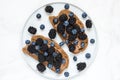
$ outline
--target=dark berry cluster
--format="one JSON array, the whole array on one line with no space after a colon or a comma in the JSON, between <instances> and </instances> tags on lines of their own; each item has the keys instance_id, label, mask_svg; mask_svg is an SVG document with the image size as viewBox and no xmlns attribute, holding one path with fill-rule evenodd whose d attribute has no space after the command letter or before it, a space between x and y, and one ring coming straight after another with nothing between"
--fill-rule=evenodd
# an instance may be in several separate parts
<instances>
[{"instance_id":1,"label":"dark berry cluster","mask_svg":"<svg viewBox=\"0 0 120 80\"><path fill-rule=\"evenodd\" d=\"M45 65L43 64L46 60L48 63L47 67L51 69L54 65L55 68L57 73L61 72L60 71L61 64L63 64L63 58L61 54L60 52L59 54L59 52L55 50L55 47L54 49L55 44L52 42L50 43L52 44L48 44L48 41L41 39L43 38L39 38L33 43L35 44L32 44L28 45L28 46L27 50L32 54L34 54L38 56L38 61L41 62L37 65L37 69L41 72L44 72L46 69ZM35 47L38 47L39 45L39 49ZM54 45L53 47L53 43ZM48 46L49 45L51 46Z\"/></svg>"}]
</instances>

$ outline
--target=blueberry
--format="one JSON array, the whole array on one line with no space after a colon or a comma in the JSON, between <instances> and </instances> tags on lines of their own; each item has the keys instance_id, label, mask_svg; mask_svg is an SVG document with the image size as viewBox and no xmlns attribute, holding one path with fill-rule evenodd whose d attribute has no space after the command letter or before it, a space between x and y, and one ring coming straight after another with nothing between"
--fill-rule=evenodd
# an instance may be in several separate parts
<instances>
[{"instance_id":1,"label":"blueberry","mask_svg":"<svg viewBox=\"0 0 120 80\"><path fill-rule=\"evenodd\" d=\"M72 29L72 34L77 34L77 30L76 29Z\"/></svg>"},{"instance_id":2,"label":"blueberry","mask_svg":"<svg viewBox=\"0 0 120 80\"><path fill-rule=\"evenodd\" d=\"M69 77L69 72L65 72L64 75L65 77Z\"/></svg>"},{"instance_id":3,"label":"blueberry","mask_svg":"<svg viewBox=\"0 0 120 80\"><path fill-rule=\"evenodd\" d=\"M60 42L59 45L62 46L64 45L64 42Z\"/></svg>"},{"instance_id":4,"label":"blueberry","mask_svg":"<svg viewBox=\"0 0 120 80\"><path fill-rule=\"evenodd\" d=\"M87 15L84 11L82 14L83 19L84 18L88 17L87 16Z\"/></svg>"},{"instance_id":5,"label":"blueberry","mask_svg":"<svg viewBox=\"0 0 120 80\"><path fill-rule=\"evenodd\" d=\"M62 64L64 64L66 62L65 59L62 59Z\"/></svg>"},{"instance_id":6,"label":"blueberry","mask_svg":"<svg viewBox=\"0 0 120 80\"><path fill-rule=\"evenodd\" d=\"M67 34L65 33L62 35L65 39L67 36Z\"/></svg>"},{"instance_id":7,"label":"blueberry","mask_svg":"<svg viewBox=\"0 0 120 80\"><path fill-rule=\"evenodd\" d=\"M77 64L77 70L81 71L85 69L86 67L86 63L85 62L81 62Z\"/></svg>"},{"instance_id":8,"label":"blueberry","mask_svg":"<svg viewBox=\"0 0 120 80\"><path fill-rule=\"evenodd\" d=\"M52 6L49 5L45 7L45 11L48 13L52 13L54 9Z\"/></svg>"},{"instance_id":9,"label":"blueberry","mask_svg":"<svg viewBox=\"0 0 120 80\"><path fill-rule=\"evenodd\" d=\"M62 16L61 14L59 18L60 22L63 22L67 20L68 18L66 14L62 14Z\"/></svg>"},{"instance_id":10,"label":"blueberry","mask_svg":"<svg viewBox=\"0 0 120 80\"><path fill-rule=\"evenodd\" d=\"M85 43L83 42L81 42L81 48L84 48L85 47Z\"/></svg>"},{"instance_id":11,"label":"blueberry","mask_svg":"<svg viewBox=\"0 0 120 80\"><path fill-rule=\"evenodd\" d=\"M54 24L57 24L58 22L58 18L54 18L53 21Z\"/></svg>"},{"instance_id":12,"label":"blueberry","mask_svg":"<svg viewBox=\"0 0 120 80\"><path fill-rule=\"evenodd\" d=\"M44 45L45 44L48 44L48 41L47 40L43 40Z\"/></svg>"},{"instance_id":13,"label":"blueberry","mask_svg":"<svg viewBox=\"0 0 120 80\"><path fill-rule=\"evenodd\" d=\"M35 45L36 43L37 42L32 42L32 45Z\"/></svg>"},{"instance_id":14,"label":"blueberry","mask_svg":"<svg viewBox=\"0 0 120 80\"><path fill-rule=\"evenodd\" d=\"M38 45L36 46L35 47L36 50L40 50L40 46Z\"/></svg>"},{"instance_id":15,"label":"blueberry","mask_svg":"<svg viewBox=\"0 0 120 80\"><path fill-rule=\"evenodd\" d=\"M47 68L51 68L50 69L54 66L51 64L46 65L49 67Z\"/></svg>"},{"instance_id":16,"label":"blueberry","mask_svg":"<svg viewBox=\"0 0 120 80\"><path fill-rule=\"evenodd\" d=\"M44 56L48 56L48 53L46 52L43 53Z\"/></svg>"},{"instance_id":17,"label":"blueberry","mask_svg":"<svg viewBox=\"0 0 120 80\"><path fill-rule=\"evenodd\" d=\"M64 21L63 25L66 26L70 25L69 24L69 22L68 21Z\"/></svg>"},{"instance_id":18,"label":"blueberry","mask_svg":"<svg viewBox=\"0 0 120 80\"><path fill-rule=\"evenodd\" d=\"M67 4L69 3L65 4L64 8L67 9L69 9L69 4Z\"/></svg>"},{"instance_id":19,"label":"blueberry","mask_svg":"<svg viewBox=\"0 0 120 80\"><path fill-rule=\"evenodd\" d=\"M86 29L82 28L81 27L80 32L84 33L86 31L84 30Z\"/></svg>"},{"instance_id":20,"label":"blueberry","mask_svg":"<svg viewBox=\"0 0 120 80\"><path fill-rule=\"evenodd\" d=\"M69 42L70 41L66 40L65 43L68 44Z\"/></svg>"},{"instance_id":21,"label":"blueberry","mask_svg":"<svg viewBox=\"0 0 120 80\"><path fill-rule=\"evenodd\" d=\"M72 13L71 11L69 14L69 17L73 17L74 15L73 11Z\"/></svg>"},{"instance_id":22,"label":"blueberry","mask_svg":"<svg viewBox=\"0 0 120 80\"><path fill-rule=\"evenodd\" d=\"M52 55L54 56L52 57L54 57L58 56L57 55L56 51L55 53L54 51Z\"/></svg>"},{"instance_id":23,"label":"blueberry","mask_svg":"<svg viewBox=\"0 0 120 80\"><path fill-rule=\"evenodd\" d=\"M56 73L59 73L60 71L60 69L56 69Z\"/></svg>"},{"instance_id":24,"label":"blueberry","mask_svg":"<svg viewBox=\"0 0 120 80\"><path fill-rule=\"evenodd\" d=\"M26 40L25 42L26 44L30 44L30 40Z\"/></svg>"},{"instance_id":25,"label":"blueberry","mask_svg":"<svg viewBox=\"0 0 120 80\"><path fill-rule=\"evenodd\" d=\"M93 40L92 38L90 41L91 44L94 44L95 42L94 38Z\"/></svg>"},{"instance_id":26,"label":"blueberry","mask_svg":"<svg viewBox=\"0 0 120 80\"><path fill-rule=\"evenodd\" d=\"M69 51L72 52L75 50L75 45L71 44L69 46Z\"/></svg>"},{"instance_id":27,"label":"blueberry","mask_svg":"<svg viewBox=\"0 0 120 80\"><path fill-rule=\"evenodd\" d=\"M87 35L83 33L79 33L78 36L78 37L80 40L84 40L87 39Z\"/></svg>"},{"instance_id":28,"label":"blueberry","mask_svg":"<svg viewBox=\"0 0 120 80\"><path fill-rule=\"evenodd\" d=\"M40 28L42 31L45 27L45 25L43 24L42 25L41 23Z\"/></svg>"},{"instance_id":29,"label":"blueberry","mask_svg":"<svg viewBox=\"0 0 120 80\"><path fill-rule=\"evenodd\" d=\"M86 53L85 57L88 59L91 57L90 53Z\"/></svg>"},{"instance_id":30,"label":"blueberry","mask_svg":"<svg viewBox=\"0 0 120 80\"><path fill-rule=\"evenodd\" d=\"M32 34L36 34L37 30L37 29L31 26L28 28L28 32Z\"/></svg>"},{"instance_id":31,"label":"blueberry","mask_svg":"<svg viewBox=\"0 0 120 80\"><path fill-rule=\"evenodd\" d=\"M75 45L79 44L78 43L78 40L76 40L72 43Z\"/></svg>"},{"instance_id":32,"label":"blueberry","mask_svg":"<svg viewBox=\"0 0 120 80\"><path fill-rule=\"evenodd\" d=\"M36 16L37 19L40 19L41 18L41 14L38 13Z\"/></svg>"},{"instance_id":33,"label":"blueberry","mask_svg":"<svg viewBox=\"0 0 120 80\"><path fill-rule=\"evenodd\" d=\"M52 41L50 44L51 47L54 47L55 45L54 41L53 43Z\"/></svg>"},{"instance_id":34,"label":"blueberry","mask_svg":"<svg viewBox=\"0 0 120 80\"><path fill-rule=\"evenodd\" d=\"M49 39L54 39L56 36L56 30L55 29L51 29L48 34L48 36L51 38Z\"/></svg>"},{"instance_id":35,"label":"blueberry","mask_svg":"<svg viewBox=\"0 0 120 80\"><path fill-rule=\"evenodd\" d=\"M92 21L88 19L85 24L86 24L87 29L88 28L92 28Z\"/></svg>"},{"instance_id":36,"label":"blueberry","mask_svg":"<svg viewBox=\"0 0 120 80\"><path fill-rule=\"evenodd\" d=\"M40 64L37 64L37 68L40 72L44 72L46 69L45 65L41 64L43 63L38 63Z\"/></svg>"},{"instance_id":37,"label":"blueberry","mask_svg":"<svg viewBox=\"0 0 120 80\"><path fill-rule=\"evenodd\" d=\"M73 58L74 61L77 61L77 57L75 55Z\"/></svg>"}]
</instances>

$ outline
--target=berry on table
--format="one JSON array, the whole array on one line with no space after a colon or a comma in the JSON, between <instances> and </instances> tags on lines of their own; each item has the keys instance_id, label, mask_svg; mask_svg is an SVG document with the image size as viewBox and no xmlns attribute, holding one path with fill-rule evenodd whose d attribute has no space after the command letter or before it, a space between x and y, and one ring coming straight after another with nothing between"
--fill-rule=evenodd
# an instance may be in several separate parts
<instances>
[{"instance_id":1,"label":"berry on table","mask_svg":"<svg viewBox=\"0 0 120 80\"><path fill-rule=\"evenodd\" d=\"M45 65L41 64L43 63L38 63L40 64L37 64L37 68L40 72L44 72L46 69Z\"/></svg>"},{"instance_id":2,"label":"berry on table","mask_svg":"<svg viewBox=\"0 0 120 80\"><path fill-rule=\"evenodd\" d=\"M95 42L95 39L91 39L90 42L92 44L96 43Z\"/></svg>"},{"instance_id":3,"label":"berry on table","mask_svg":"<svg viewBox=\"0 0 120 80\"><path fill-rule=\"evenodd\" d=\"M26 44L30 44L30 40L26 40L25 42Z\"/></svg>"},{"instance_id":4,"label":"berry on table","mask_svg":"<svg viewBox=\"0 0 120 80\"><path fill-rule=\"evenodd\" d=\"M88 28L92 28L92 21L88 19L85 24L86 24L87 29Z\"/></svg>"},{"instance_id":5,"label":"berry on table","mask_svg":"<svg viewBox=\"0 0 120 80\"><path fill-rule=\"evenodd\" d=\"M65 72L64 75L65 77L69 77L69 72Z\"/></svg>"},{"instance_id":6,"label":"berry on table","mask_svg":"<svg viewBox=\"0 0 120 80\"><path fill-rule=\"evenodd\" d=\"M68 8L70 7L68 3L66 4L65 4L64 8L66 9L70 9Z\"/></svg>"},{"instance_id":7,"label":"berry on table","mask_svg":"<svg viewBox=\"0 0 120 80\"><path fill-rule=\"evenodd\" d=\"M56 36L56 30L55 29L51 29L48 34L48 36L51 38L49 39L54 39Z\"/></svg>"},{"instance_id":8,"label":"berry on table","mask_svg":"<svg viewBox=\"0 0 120 80\"><path fill-rule=\"evenodd\" d=\"M81 62L76 65L77 66L77 70L81 71L85 69L86 67L86 63L85 62Z\"/></svg>"},{"instance_id":9,"label":"berry on table","mask_svg":"<svg viewBox=\"0 0 120 80\"><path fill-rule=\"evenodd\" d=\"M88 60L91 56L91 54L90 53L86 53L85 56Z\"/></svg>"},{"instance_id":10,"label":"berry on table","mask_svg":"<svg viewBox=\"0 0 120 80\"><path fill-rule=\"evenodd\" d=\"M45 25L43 24L42 25L41 23L40 28L42 31L45 27Z\"/></svg>"},{"instance_id":11,"label":"berry on table","mask_svg":"<svg viewBox=\"0 0 120 80\"><path fill-rule=\"evenodd\" d=\"M40 19L41 18L41 14L38 13L36 16L37 19Z\"/></svg>"},{"instance_id":12,"label":"berry on table","mask_svg":"<svg viewBox=\"0 0 120 80\"><path fill-rule=\"evenodd\" d=\"M54 9L52 6L49 5L45 7L45 11L48 13L52 13Z\"/></svg>"},{"instance_id":13,"label":"berry on table","mask_svg":"<svg viewBox=\"0 0 120 80\"><path fill-rule=\"evenodd\" d=\"M74 61L77 61L77 57L75 55L73 58Z\"/></svg>"},{"instance_id":14,"label":"berry on table","mask_svg":"<svg viewBox=\"0 0 120 80\"><path fill-rule=\"evenodd\" d=\"M87 15L84 11L82 14L83 19L84 18L88 17L87 16Z\"/></svg>"},{"instance_id":15,"label":"berry on table","mask_svg":"<svg viewBox=\"0 0 120 80\"><path fill-rule=\"evenodd\" d=\"M37 30L37 29L31 26L28 28L28 32L32 34L36 34Z\"/></svg>"}]
</instances>

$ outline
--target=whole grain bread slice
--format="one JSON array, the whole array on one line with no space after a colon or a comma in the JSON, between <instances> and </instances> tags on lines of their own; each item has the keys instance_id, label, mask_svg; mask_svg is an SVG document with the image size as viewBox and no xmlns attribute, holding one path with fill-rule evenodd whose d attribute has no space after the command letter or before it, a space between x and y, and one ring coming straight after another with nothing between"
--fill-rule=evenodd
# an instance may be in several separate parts
<instances>
[{"instance_id":1,"label":"whole grain bread slice","mask_svg":"<svg viewBox=\"0 0 120 80\"><path fill-rule=\"evenodd\" d=\"M32 35L31 42L35 42L38 38L42 38L43 40L47 40L48 42L48 47L49 47L51 42L54 42L55 44L55 48L54 46L55 50L55 51L59 52L59 53L63 56L61 57L65 59L65 63L63 64L61 64L60 70L59 74L60 74L67 68L68 68L69 63L69 59L68 56L64 50L54 41L48 38L41 35L34 35L33 37ZM27 47L30 45L26 45L26 46L22 48L22 51L26 54L30 56L36 60L38 60L38 56L35 54L31 54L27 49ZM47 66L48 62L46 61L42 63L45 64L43 65ZM50 69L55 72L55 69L54 65L53 68Z\"/></svg>"},{"instance_id":2,"label":"whole grain bread slice","mask_svg":"<svg viewBox=\"0 0 120 80\"><path fill-rule=\"evenodd\" d=\"M72 52L75 54L77 54L83 51L87 48L88 44L88 36L87 39L83 40L79 40L78 38L75 40L78 40L78 44L75 46L75 50ZM66 16L69 17L69 13L72 11L66 9L65 10L61 10L59 14L58 15L58 16L49 16L49 18L50 22L56 31L57 31L57 25L61 22L59 22L56 24L53 23L53 19L56 18L60 19L59 18L60 15L64 14L68 15ZM78 17L74 14L74 16L76 19L76 24L80 26L80 28L84 28L84 24L80 21ZM63 41L65 41L67 38L63 38L61 34L59 33L58 33L60 37L62 40ZM85 44L83 49L81 46L80 46L83 41ZM85 31L84 34L86 34ZM67 36L68 37L68 33ZM69 47L69 44L68 45Z\"/></svg>"}]
</instances>

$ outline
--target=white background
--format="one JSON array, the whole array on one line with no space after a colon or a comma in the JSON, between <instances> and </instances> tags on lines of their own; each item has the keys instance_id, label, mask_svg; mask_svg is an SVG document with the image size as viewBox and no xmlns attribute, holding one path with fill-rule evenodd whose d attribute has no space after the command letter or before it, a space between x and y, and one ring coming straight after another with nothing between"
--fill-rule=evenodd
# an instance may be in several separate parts
<instances>
[{"instance_id":1,"label":"white background","mask_svg":"<svg viewBox=\"0 0 120 80\"><path fill-rule=\"evenodd\" d=\"M88 13L89 15L92 19L97 29L99 42L98 50L96 59L86 72L72 80L120 80L120 32L120 0L68 0L55 0L57 1L61 1L68 2L74 4L78 6ZM47 3L52 2L56 2L52 0L0 0L0 80L48 80L41 77L33 71L29 67L25 62L22 56L20 55L22 54L21 49L21 39L22 29L28 17L37 9L41 6Z\"/></svg>"}]
</instances>

